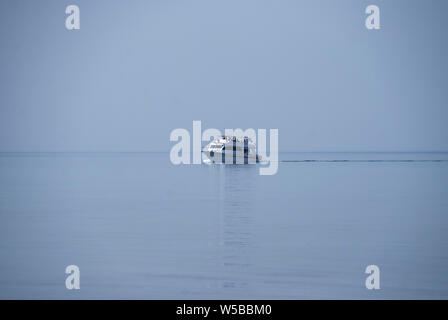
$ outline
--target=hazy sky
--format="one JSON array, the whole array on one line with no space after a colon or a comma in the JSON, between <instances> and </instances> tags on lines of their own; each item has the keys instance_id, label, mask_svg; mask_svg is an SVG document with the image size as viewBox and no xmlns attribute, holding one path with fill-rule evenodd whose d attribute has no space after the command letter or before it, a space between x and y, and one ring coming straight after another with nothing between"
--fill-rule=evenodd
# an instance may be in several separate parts
<instances>
[{"instance_id":1,"label":"hazy sky","mask_svg":"<svg viewBox=\"0 0 448 320\"><path fill-rule=\"evenodd\" d=\"M425 1L293 0L229 0L88 1L62 0L47 1L1 0L0 9L0 151L162 151L170 149L169 133L176 128L191 128L193 120L202 120L204 128L279 128L280 151L385 151L448 150L448 37L447 32L448 2L444 0ZM77 4L81 12L81 30L68 31L65 27L65 6ZM365 28L365 8L372 3L381 9L381 29L370 31Z\"/></svg>"}]
</instances>

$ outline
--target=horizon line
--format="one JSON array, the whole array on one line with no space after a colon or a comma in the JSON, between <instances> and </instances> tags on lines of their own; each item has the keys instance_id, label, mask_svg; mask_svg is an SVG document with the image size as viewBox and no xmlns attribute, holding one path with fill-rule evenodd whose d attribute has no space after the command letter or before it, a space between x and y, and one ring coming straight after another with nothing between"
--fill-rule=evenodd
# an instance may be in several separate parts
<instances>
[{"instance_id":1,"label":"horizon line","mask_svg":"<svg viewBox=\"0 0 448 320\"><path fill-rule=\"evenodd\" d=\"M323 150L312 151L306 150L302 150L300 151L279 151L279 153L448 153L448 150L394 150L390 151L386 150L367 150L355 151L351 150L345 151ZM0 154L21 153L25 154L38 153L80 153L78 154L85 153L83 154L92 153L102 154L113 153L151 153L168 153L171 151L169 150L162 151L158 150L134 150L126 151L118 150L96 151L78 151L74 150L60 151L20 151L0 151ZM193 152L189 152L190 154Z\"/></svg>"}]
</instances>

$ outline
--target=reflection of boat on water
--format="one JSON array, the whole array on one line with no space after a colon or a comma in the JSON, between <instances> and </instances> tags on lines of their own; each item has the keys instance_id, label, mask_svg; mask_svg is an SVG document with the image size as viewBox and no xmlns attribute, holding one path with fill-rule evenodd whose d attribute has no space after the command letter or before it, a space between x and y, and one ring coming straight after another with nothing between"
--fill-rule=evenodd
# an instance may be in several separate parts
<instances>
[{"instance_id":1,"label":"reflection of boat on water","mask_svg":"<svg viewBox=\"0 0 448 320\"><path fill-rule=\"evenodd\" d=\"M232 164L253 164L261 161L261 157L256 152L256 145L249 137L224 136L224 135L219 138L214 140L205 147L202 151L206 156L204 160L205 163Z\"/></svg>"},{"instance_id":2,"label":"reflection of boat on water","mask_svg":"<svg viewBox=\"0 0 448 320\"><path fill-rule=\"evenodd\" d=\"M219 246L217 252L220 256L220 260L222 264L223 279L220 284L224 294L234 297L243 297L252 286L250 273L253 269L254 246L253 239L253 228L255 212L255 203L254 205L256 179L258 170L257 166L240 166L219 166L219 168L210 168L213 175L213 184L216 185L216 190L218 205L216 218L219 218L219 229L216 233L219 238Z\"/></svg>"}]
</instances>

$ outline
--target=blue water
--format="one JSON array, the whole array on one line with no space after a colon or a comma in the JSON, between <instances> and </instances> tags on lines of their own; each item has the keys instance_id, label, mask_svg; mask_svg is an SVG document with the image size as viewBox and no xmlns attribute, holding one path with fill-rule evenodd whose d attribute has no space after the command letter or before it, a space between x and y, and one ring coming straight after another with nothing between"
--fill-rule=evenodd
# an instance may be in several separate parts
<instances>
[{"instance_id":1,"label":"blue water","mask_svg":"<svg viewBox=\"0 0 448 320\"><path fill-rule=\"evenodd\" d=\"M171 165L167 153L2 153L0 157L0 298L121 299L344 299L348 298L365 299L391 298L396 299L448 298L448 153L283 153L276 176L260 176L256 165L243 166ZM81 290L65 289L65 267L72 264L79 266L81 273ZM372 263L380 268L380 290L365 289L365 268ZM296 162L305 160L320 160L312 162Z\"/></svg>"}]
</instances>

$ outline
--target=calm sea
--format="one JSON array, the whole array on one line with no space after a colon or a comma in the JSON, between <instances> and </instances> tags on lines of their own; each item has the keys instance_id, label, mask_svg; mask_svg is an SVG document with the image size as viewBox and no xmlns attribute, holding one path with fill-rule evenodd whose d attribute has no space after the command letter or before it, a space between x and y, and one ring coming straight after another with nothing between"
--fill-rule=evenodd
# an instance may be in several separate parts
<instances>
[{"instance_id":1,"label":"calm sea","mask_svg":"<svg viewBox=\"0 0 448 320\"><path fill-rule=\"evenodd\" d=\"M119 299L342 299L350 298L367 299L391 298L396 299L448 298L448 153L282 153L277 175L260 177L257 166L187 165L173 166L167 153L2 153L0 157L0 298ZM73 264L80 268L81 290L67 290L65 268ZM365 268L373 264L380 268L380 290L367 290Z\"/></svg>"}]
</instances>

